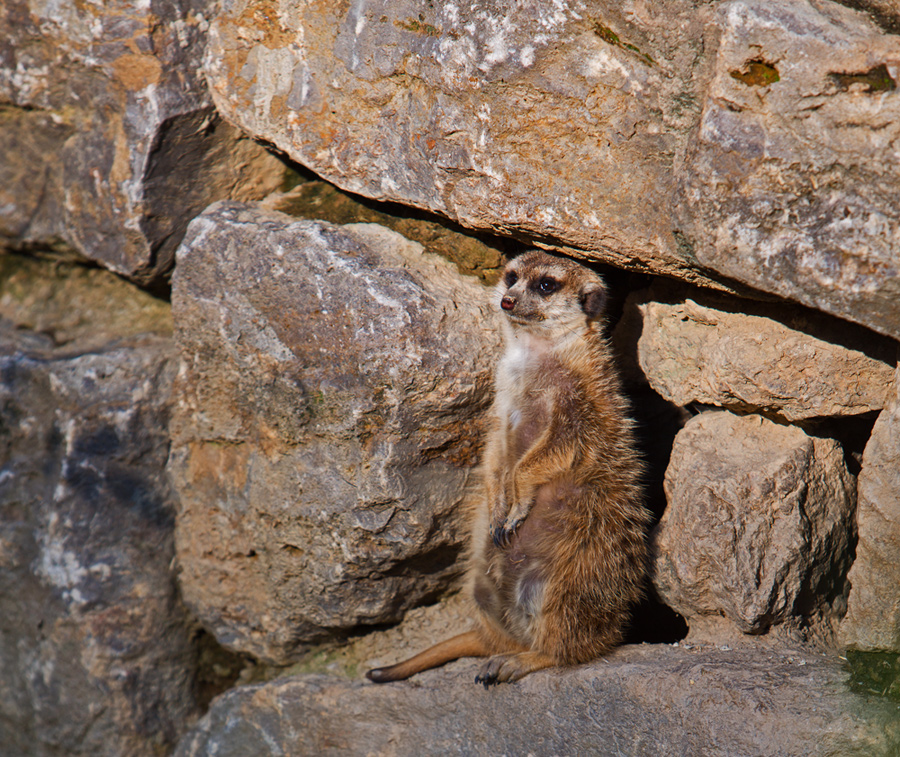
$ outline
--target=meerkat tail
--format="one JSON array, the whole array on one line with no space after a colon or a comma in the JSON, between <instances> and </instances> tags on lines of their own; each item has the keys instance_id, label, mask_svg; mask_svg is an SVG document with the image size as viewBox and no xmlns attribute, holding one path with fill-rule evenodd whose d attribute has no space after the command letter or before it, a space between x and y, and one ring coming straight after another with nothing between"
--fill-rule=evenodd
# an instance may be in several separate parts
<instances>
[{"instance_id":1,"label":"meerkat tail","mask_svg":"<svg viewBox=\"0 0 900 757\"><path fill-rule=\"evenodd\" d=\"M476 630L456 636L437 644L407 660L388 667L374 669L367 672L365 677L376 683L380 683L403 680L415 674L444 664L462 657L480 657L487 656L492 652Z\"/></svg>"}]
</instances>

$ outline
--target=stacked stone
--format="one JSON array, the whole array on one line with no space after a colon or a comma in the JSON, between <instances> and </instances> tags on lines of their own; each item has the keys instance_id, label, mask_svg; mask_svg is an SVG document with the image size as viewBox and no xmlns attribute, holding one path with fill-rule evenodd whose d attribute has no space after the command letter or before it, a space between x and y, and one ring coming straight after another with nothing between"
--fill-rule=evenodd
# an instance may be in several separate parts
<instances>
[{"instance_id":1,"label":"stacked stone","mask_svg":"<svg viewBox=\"0 0 900 757\"><path fill-rule=\"evenodd\" d=\"M750 303L740 312L724 309L736 301L697 293L670 301L630 301L633 312L623 321L630 331L638 324L637 359L649 385L668 401L699 410L676 437L665 479L667 506L656 535L657 558L654 582L663 599L695 625L706 626L711 619L728 618L744 633L760 634L779 624L831 641L847 608L847 573L855 547L866 555L876 543L896 541L891 522L874 523L871 513L856 521L857 484L847 465L851 452L840 444L840 421L878 413L891 401L897 345L857 328L803 309ZM883 571L858 569L852 595L855 614L879 618L870 631L886 624L897 629L897 599L890 591L873 592L870 582ZM861 483L870 480L886 463L869 449L862 457ZM850 615L844 629L848 640L863 641L856 621ZM881 485L882 504L900 492ZM880 426L890 422L891 409L882 412ZM886 648L863 642L864 648Z\"/></svg>"},{"instance_id":2,"label":"stacked stone","mask_svg":"<svg viewBox=\"0 0 900 757\"><path fill-rule=\"evenodd\" d=\"M131 754L256 752L419 753L431 719L433 751L613 751L636 754L801 752L814 740L822 754L890 754L900 748L895 704L841 692L840 649L900 654L900 282L899 275L900 15L892 3L765 0L514 3L274 3L269 0L79 3L8 0L0 10L0 532L0 743L9 754ZM512 237L634 273L615 336L632 391L668 404L684 422L665 454L665 508L654 534L653 586L691 628L686 645L632 648L578 671L536 674L507 693L462 691L467 664L422 675L424 689L372 688L331 674L235 687L242 669L308 662L315 646L366 634L352 649L399 658L405 636L368 633L454 591L465 564L466 528L500 334L487 288ZM363 198L354 199L286 167L284 156ZM212 696L232 687L193 729Z\"/></svg>"}]
</instances>

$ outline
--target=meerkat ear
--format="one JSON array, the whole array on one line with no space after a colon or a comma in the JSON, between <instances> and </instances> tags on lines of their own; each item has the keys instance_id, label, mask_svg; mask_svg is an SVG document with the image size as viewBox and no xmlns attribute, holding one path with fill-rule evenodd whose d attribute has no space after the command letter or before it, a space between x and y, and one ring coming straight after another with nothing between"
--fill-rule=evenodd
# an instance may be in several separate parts
<instances>
[{"instance_id":1,"label":"meerkat ear","mask_svg":"<svg viewBox=\"0 0 900 757\"><path fill-rule=\"evenodd\" d=\"M583 312L587 315L589 319L596 319L601 316L605 308L607 300L605 288L599 283L590 282L584 285L579 296L580 302Z\"/></svg>"}]
</instances>

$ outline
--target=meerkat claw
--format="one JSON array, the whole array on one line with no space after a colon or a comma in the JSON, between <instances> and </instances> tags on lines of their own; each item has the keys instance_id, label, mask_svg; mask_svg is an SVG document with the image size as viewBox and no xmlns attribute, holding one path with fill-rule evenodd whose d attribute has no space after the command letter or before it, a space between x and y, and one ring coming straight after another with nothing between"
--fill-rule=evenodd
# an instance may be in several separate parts
<instances>
[{"instance_id":1,"label":"meerkat claw","mask_svg":"<svg viewBox=\"0 0 900 757\"><path fill-rule=\"evenodd\" d=\"M486 691L489 689L491 685L496 683L496 680L491 679L486 675L480 674L475 677L474 681L477 684L481 683L484 687Z\"/></svg>"},{"instance_id":2,"label":"meerkat claw","mask_svg":"<svg viewBox=\"0 0 900 757\"><path fill-rule=\"evenodd\" d=\"M496 672L492 672L488 670L484 670L474 678L476 684L482 684L486 691L493 685L498 685L500 682L497 676Z\"/></svg>"},{"instance_id":3,"label":"meerkat claw","mask_svg":"<svg viewBox=\"0 0 900 757\"><path fill-rule=\"evenodd\" d=\"M509 546L518 529L524 521L524 519L518 519L506 522L501 526L491 526L491 535L494 545L500 548L505 548Z\"/></svg>"}]
</instances>

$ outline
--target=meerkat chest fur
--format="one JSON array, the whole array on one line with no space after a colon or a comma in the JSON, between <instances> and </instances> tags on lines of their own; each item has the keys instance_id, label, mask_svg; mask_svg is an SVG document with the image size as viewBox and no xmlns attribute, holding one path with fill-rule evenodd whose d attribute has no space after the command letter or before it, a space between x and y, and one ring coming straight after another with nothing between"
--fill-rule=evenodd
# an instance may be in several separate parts
<instances>
[{"instance_id":1,"label":"meerkat chest fur","mask_svg":"<svg viewBox=\"0 0 900 757\"><path fill-rule=\"evenodd\" d=\"M535 395L535 390L539 390L542 377L546 374L547 365L554 361L555 345L548 339L522 332L516 333L511 331L507 335L505 349L497 368L495 380L496 399L495 404L495 412L503 423L514 429L518 428L522 422L524 405L542 401L540 394Z\"/></svg>"}]
</instances>

